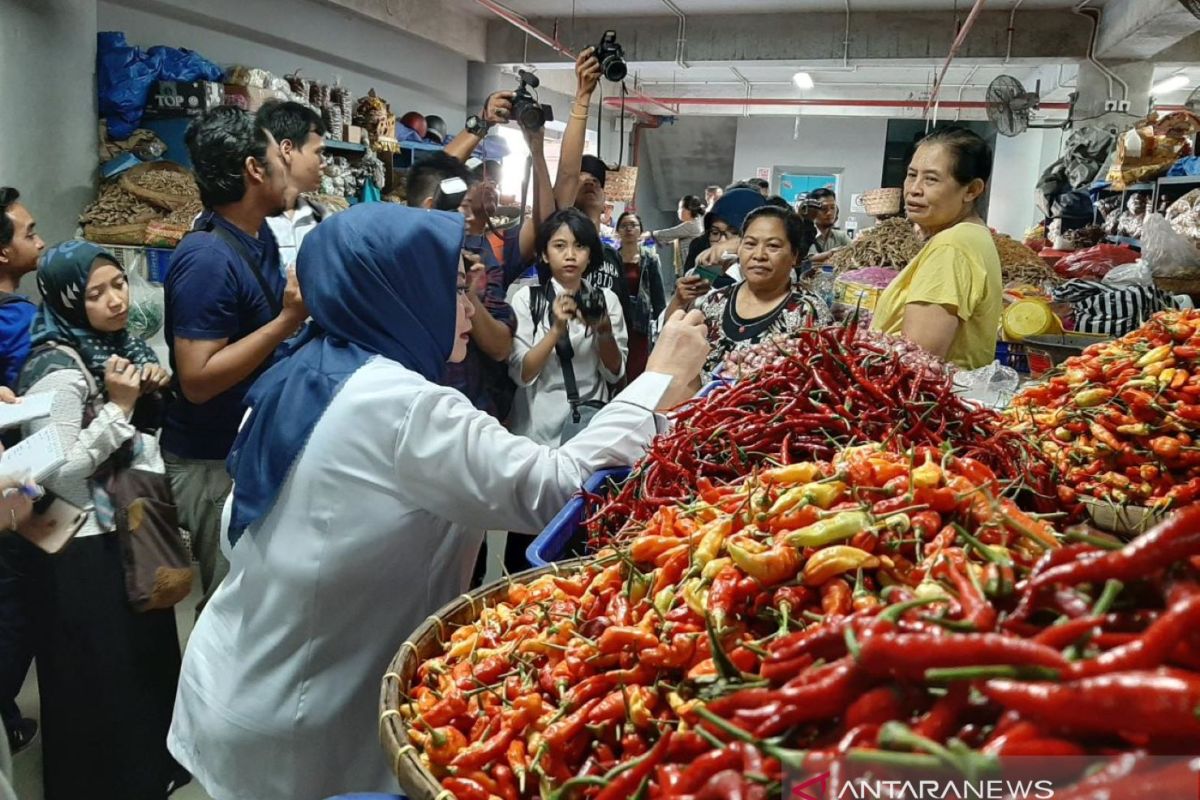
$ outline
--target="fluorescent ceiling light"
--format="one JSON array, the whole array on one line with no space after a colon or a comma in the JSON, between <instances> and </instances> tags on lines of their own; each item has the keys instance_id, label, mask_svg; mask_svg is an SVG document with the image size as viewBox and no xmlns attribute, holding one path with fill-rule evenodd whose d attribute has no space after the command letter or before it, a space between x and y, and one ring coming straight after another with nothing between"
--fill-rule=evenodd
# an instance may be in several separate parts
<instances>
[{"instance_id":1,"label":"fluorescent ceiling light","mask_svg":"<svg viewBox=\"0 0 1200 800\"><path fill-rule=\"evenodd\" d=\"M1187 87L1190 82L1188 77L1183 74L1177 74L1165 79L1152 87L1151 93L1156 96L1170 93Z\"/></svg>"},{"instance_id":2,"label":"fluorescent ceiling light","mask_svg":"<svg viewBox=\"0 0 1200 800\"><path fill-rule=\"evenodd\" d=\"M793 75L793 82L798 88L803 90L812 89L814 86L814 82L810 74L806 72L798 72Z\"/></svg>"}]
</instances>

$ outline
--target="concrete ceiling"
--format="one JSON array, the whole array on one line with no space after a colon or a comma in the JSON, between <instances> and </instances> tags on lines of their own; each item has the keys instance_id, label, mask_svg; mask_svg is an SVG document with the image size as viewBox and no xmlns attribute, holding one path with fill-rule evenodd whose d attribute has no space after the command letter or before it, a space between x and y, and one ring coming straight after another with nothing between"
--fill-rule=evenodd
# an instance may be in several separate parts
<instances>
[{"instance_id":1,"label":"concrete ceiling","mask_svg":"<svg viewBox=\"0 0 1200 800\"><path fill-rule=\"evenodd\" d=\"M488 23L488 61L503 66L529 65L540 71L544 86L560 92L573 92L572 63L546 44L547 39L576 50L597 40L605 28L614 28L626 50L634 90L667 103L635 102L636 107L653 114L694 115L772 114L920 116L945 62L950 45L974 3L962 0L668 0L506 0L503 6L542 35L534 36L495 16ZM995 0L984 7L942 83L939 102L980 103L994 78L1010 74L1032 92L1040 80L1044 119L1061 119L1088 49L1091 21L1072 12L1079 0ZM1115 51L1161 52L1165 58L1154 78L1158 80L1200 60L1200 18L1186 18L1178 14L1179 0L1092 0L1089 7L1105 9L1097 39ZM791 81L797 71L809 72L816 86L800 91ZM966 108L950 112L962 118L983 118L984 110ZM1182 103L1190 88L1159 99L1164 104ZM474 13L492 14L475 0L455 0L475 5ZM885 101L904 104L890 107L871 105ZM619 87L609 84L604 91L611 96ZM1135 53L1126 60L1149 59ZM837 100L849 101L841 106L827 104Z\"/></svg>"},{"instance_id":2,"label":"concrete ceiling","mask_svg":"<svg viewBox=\"0 0 1200 800\"><path fill-rule=\"evenodd\" d=\"M506 7L526 17L558 17L566 21L573 17L606 17L617 23L616 16L657 16L663 13L665 5L659 0L503 0ZM674 5L686 14L756 14L778 12L840 12L845 10L846 0L734 0L675 0ZM853 11L915 11L959 9L965 14L973 3L968 0L866 0L850 0ZM1022 7L1027 9L1068 8L1077 4L1078 0L1024 0ZM1014 4L1015 0L1000 0L988 6L1006 10ZM1102 7L1107 0L1093 0L1092 7ZM480 6L478 13L486 13Z\"/></svg>"}]
</instances>

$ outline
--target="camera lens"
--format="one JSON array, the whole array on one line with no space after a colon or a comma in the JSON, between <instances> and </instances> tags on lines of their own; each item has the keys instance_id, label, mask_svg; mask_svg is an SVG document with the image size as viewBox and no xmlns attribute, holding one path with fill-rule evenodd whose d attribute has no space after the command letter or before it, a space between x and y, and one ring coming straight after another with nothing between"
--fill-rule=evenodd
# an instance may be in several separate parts
<instances>
[{"instance_id":1,"label":"camera lens","mask_svg":"<svg viewBox=\"0 0 1200 800\"><path fill-rule=\"evenodd\" d=\"M518 123L521 127L531 131L535 131L543 127L545 121L543 112L539 105L533 102L525 102L518 104L515 115Z\"/></svg>"},{"instance_id":2,"label":"camera lens","mask_svg":"<svg viewBox=\"0 0 1200 800\"><path fill-rule=\"evenodd\" d=\"M613 54L606 57L601 64L601 68L605 78L611 82L621 82L627 75L628 70L625 62L619 55Z\"/></svg>"}]
</instances>

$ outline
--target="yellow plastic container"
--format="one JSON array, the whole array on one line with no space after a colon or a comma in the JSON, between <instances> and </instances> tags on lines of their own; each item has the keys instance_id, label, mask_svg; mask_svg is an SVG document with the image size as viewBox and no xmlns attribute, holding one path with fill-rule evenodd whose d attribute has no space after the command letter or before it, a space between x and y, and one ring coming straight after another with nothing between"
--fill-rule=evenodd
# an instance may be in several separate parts
<instances>
[{"instance_id":1,"label":"yellow plastic container","mask_svg":"<svg viewBox=\"0 0 1200 800\"><path fill-rule=\"evenodd\" d=\"M1028 337L1047 335L1062 332L1061 322L1053 312L1048 302L1040 299L1024 299L1013 303L1005 311L1002 318L1002 325L1006 339L1010 341L1021 341Z\"/></svg>"}]
</instances>

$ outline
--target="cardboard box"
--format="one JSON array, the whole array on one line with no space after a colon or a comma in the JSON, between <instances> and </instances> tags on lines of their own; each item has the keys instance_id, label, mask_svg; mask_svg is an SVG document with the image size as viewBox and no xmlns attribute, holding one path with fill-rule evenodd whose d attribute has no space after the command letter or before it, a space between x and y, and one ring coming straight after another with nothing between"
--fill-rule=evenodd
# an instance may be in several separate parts
<instances>
[{"instance_id":1,"label":"cardboard box","mask_svg":"<svg viewBox=\"0 0 1200 800\"><path fill-rule=\"evenodd\" d=\"M356 144L367 144L365 131L361 126L353 125L344 125L344 134L343 138L345 142Z\"/></svg>"},{"instance_id":2,"label":"cardboard box","mask_svg":"<svg viewBox=\"0 0 1200 800\"><path fill-rule=\"evenodd\" d=\"M224 100L224 87L221 83L206 81L189 82L157 81L151 88L148 98L144 116L148 119L160 119L196 116L214 107L221 105Z\"/></svg>"},{"instance_id":3,"label":"cardboard box","mask_svg":"<svg viewBox=\"0 0 1200 800\"><path fill-rule=\"evenodd\" d=\"M287 99L284 95L276 91L268 89L227 84L224 88L225 104L234 105L253 113L259 110L263 104L271 100L280 99Z\"/></svg>"}]
</instances>

